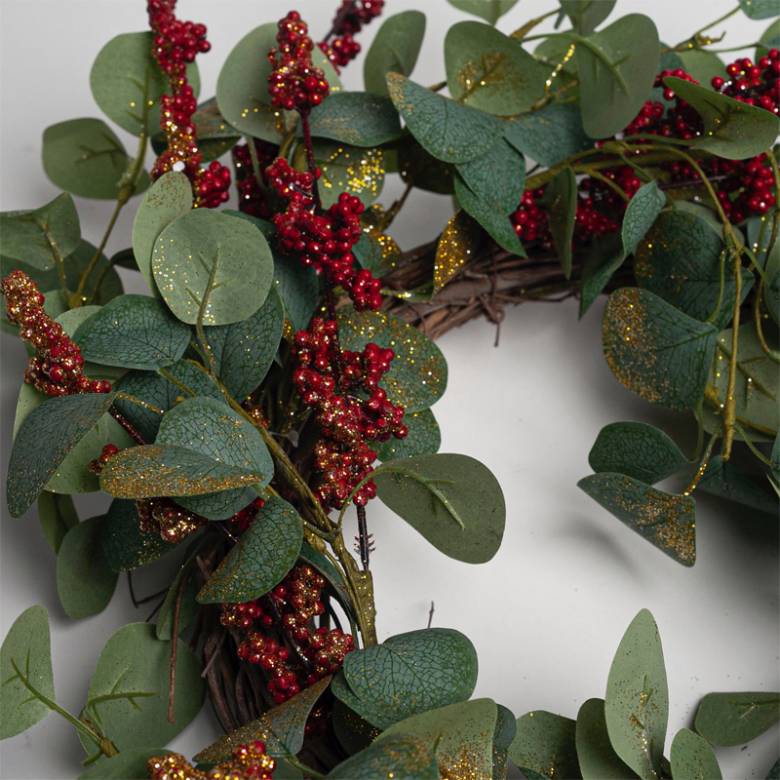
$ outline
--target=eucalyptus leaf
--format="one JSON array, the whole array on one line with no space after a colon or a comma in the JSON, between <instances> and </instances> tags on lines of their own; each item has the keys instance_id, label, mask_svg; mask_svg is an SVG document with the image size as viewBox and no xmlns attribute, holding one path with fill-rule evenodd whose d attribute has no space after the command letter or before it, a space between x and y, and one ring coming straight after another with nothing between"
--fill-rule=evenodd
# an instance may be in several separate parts
<instances>
[{"instance_id":1,"label":"eucalyptus leaf","mask_svg":"<svg viewBox=\"0 0 780 780\"><path fill-rule=\"evenodd\" d=\"M763 56L767 55L769 49L780 47L780 19L775 19L764 32L759 40L759 44L756 48L755 59L758 60Z\"/></svg>"},{"instance_id":2,"label":"eucalyptus leaf","mask_svg":"<svg viewBox=\"0 0 780 780\"><path fill-rule=\"evenodd\" d=\"M458 9L470 14L478 16L489 23L495 25L498 19L512 9L519 0L448 0L451 5Z\"/></svg>"},{"instance_id":3,"label":"eucalyptus leaf","mask_svg":"<svg viewBox=\"0 0 780 780\"><path fill-rule=\"evenodd\" d=\"M621 237L625 253L629 255L635 253L640 242L652 228L666 202L666 197L654 179L642 185L636 192L628 203L621 228Z\"/></svg>"},{"instance_id":4,"label":"eucalyptus leaf","mask_svg":"<svg viewBox=\"0 0 780 780\"><path fill-rule=\"evenodd\" d=\"M745 15L754 20L761 20L778 16L778 9L776 3L771 0L739 0L739 4L741 9Z\"/></svg>"},{"instance_id":5,"label":"eucalyptus leaf","mask_svg":"<svg viewBox=\"0 0 780 780\"><path fill-rule=\"evenodd\" d=\"M370 205L381 194L385 179L384 152L379 148L361 148L330 141L315 141L314 146L314 157L321 172L318 182L320 196L323 208L328 208L338 201L340 195L345 192L358 197L365 206Z\"/></svg>"},{"instance_id":6,"label":"eucalyptus leaf","mask_svg":"<svg viewBox=\"0 0 780 780\"><path fill-rule=\"evenodd\" d=\"M425 15L421 11L407 10L388 17L384 21L377 32L365 57L363 68L365 86L367 91L380 95L388 95L386 76L388 72L396 72L406 76L410 76L417 61L422 44L426 25Z\"/></svg>"},{"instance_id":7,"label":"eucalyptus leaf","mask_svg":"<svg viewBox=\"0 0 780 780\"><path fill-rule=\"evenodd\" d=\"M423 455L429 455L437 452L441 443L441 434L439 426L431 410L427 409L404 415L404 423L408 428L408 435L402 439L392 438L386 441L377 443L375 449L380 460L387 461Z\"/></svg>"},{"instance_id":8,"label":"eucalyptus leaf","mask_svg":"<svg viewBox=\"0 0 780 780\"><path fill-rule=\"evenodd\" d=\"M157 560L172 549L174 545L163 540L159 533L142 531L135 500L113 499L100 525L100 555L106 562L110 570L116 572L129 571Z\"/></svg>"},{"instance_id":9,"label":"eucalyptus leaf","mask_svg":"<svg viewBox=\"0 0 780 780\"><path fill-rule=\"evenodd\" d=\"M580 708L576 721L575 740L578 763L583 780L623 780L631 776L628 768L619 758L612 747L607 730L605 716L605 703L603 699L594 698L586 701Z\"/></svg>"},{"instance_id":10,"label":"eucalyptus leaf","mask_svg":"<svg viewBox=\"0 0 780 780\"><path fill-rule=\"evenodd\" d=\"M406 184L425 191L434 192L438 194L450 194L454 193L453 178L453 168L450 164L443 162L427 152L411 135L407 135L397 144L398 168L401 178Z\"/></svg>"},{"instance_id":11,"label":"eucalyptus leaf","mask_svg":"<svg viewBox=\"0 0 780 780\"><path fill-rule=\"evenodd\" d=\"M284 304L285 316L291 323L295 331L306 328L317 305L319 293L319 280L313 268L304 266L295 258L278 258L274 264L274 284Z\"/></svg>"},{"instance_id":12,"label":"eucalyptus leaf","mask_svg":"<svg viewBox=\"0 0 780 780\"><path fill-rule=\"evenodd\" d=\"M700 702L695 717L695 730L711 744L725 747L741 745L759 736L780 721L780 692L728 692L707 694Z\"/></svg>"},{"instance_id":13,"label":"eucalyptus leaf","mask_svg":"<svg viewBox=\"0 0 780 780\"><path fill-rule=\"evenodd\" d=\"M310 133L316 138L324 138L359 147L376 147L396 140L402 133L397 111L388 97L367 92L354 92L340 91L332 94L310 112Z\"/></svg>"},{"instance_id":14,"label":"eucalyptus leaf","mask_svg":"<svg viewBox=\"0 0 780 780\"><path fill-rule=\"evenodd\" d=\"M524 771L530 771L545 777L575 778L579 776L579 768L575 743L575 722L570 719L541 710L527 713L518 719L516 735L509 749L509 756L514 764Z\"/></svg>"},{"instance_id":15,"label":"eucalyptus leaf","mask_svg":"<svg viewBox=\"0 0 780 780\"><path fill-rule=\"evenodd\" d=\"M505 504L501 489L495 477L483 464L468 456L456 454L434 454L386 462L372 473L378 496L388 507L405 520L439 550L451 557L468 563L481 563L491 559L502 541L505 521Z\"/></svg>"},{"instance_id":16,"label":"eucalyptus leaf","mask_svg":"<svg viewBox=\"0 0 780 780\"><path fill-rule=\"evenodd\" d=\"M177 610L178 612L178 632L179 636L185 631L196 618L199 613L200 607L196 599L198 588L198 584L194 575L192 564L192 558L187 558L169 587L164 600L157 615L155 626L156 635L158 639L170 641L173 635Z\"/></svg>"},{"instance_id":17,"label":"eucalyptus leaf","mask_svg":"<svg viewBox=\"0 0 780 780\"><path fill-rule=\"evenodd\" d=\"M542 109L519 116L505 123L505 139L522 153L542 165L550 167L575 154L592 146L592 141L584 132L579 108L570 104L551 103Z\"/></svg>"},{"instance_id":18,"label":"eucalyptus leaf","mask_svg":"<svg viewBox=\"0 0 780 780\"><path fill-rule=\"evenodd\" d=\"M763 475L755 475L742 470L732 461L724 462L720 456L716 456L711 459L698 485L699 490L734 502L774 517L779 513L778 496Z\"/></svg>"},{"instance_id":19,"label":"eucalyptus leaf","mask_svg":"<svg viewBox=\"0 0 780 780\"><path fill-rule=\"evenodd\" d=\"M80 522L72 498L68 495L61 495L47 491L43 491L38 498L37 505L37 514L45 537L50 546L56 554L59 550L63 539L69 530Z\"/></svg>"},{"instance_id":20,"label":"eucalyptus leaf","mask_svg":"<svg viewBox=\"0 0 780 780\"><path fill-rule=\"evenodd\" d=\"M573 257L573 247L574 227L578 201L576 177L572 168L566 167L552 179L546 187L543 196L548 215L548 222L557 256L567 279L571 276Z\"/></svg>"},{"instance_id":21,"label":"eucalyptus leaf","mask_svg":"<svg viewBox=\"0 0 780 780\"><path fill-rule=\"evenodd\" d=\"M596 238L585 256L582 273L579 316L583 317L593 303L604 290L616 272L623 266L626 256L621 237L616 234L608 234L603 236Z\"/></svg>"},{"instance_id":22,"label":"eucalyptus leaf","mask_svg":"<svg viewBox=\"0 0 780 780\"><path fill-rule=\"evenodd\" d=\"M694 780L721 780L722 775L714 752L708 741L687 728L683 728L675 735L671 748L670 758L673 777Z\"/></svg>"},{"instance_id":23,"label":"eucalyptus leaf","mask_svg":"<svg viewBox=\"0 0 780 780\"><path fill-rule=\"evenodd\" d=\"M332 780L374 780L378 777L390 776L396 780L439 780L440 776L437 763L432 748L414 737L399 735L369 746L336 766L326 777Z\"/></svg>"},{"instance_id":24,"label":"eucalyptus leaf","mask_svg":"<svg viewBox=\"0 0 780 780\"><path fill-rule=\"evenodd\" d=\"M147 763L150 758L167 755L170 751L160 748L151 748L147 747L123 751L107 760L102 760L79 775L78 780L142 780L148 776L148 767Z\"/></svg>"},{"instance_id":25,"label":"eucalyptus leaf","mask_svg":"<svg viewBox=\"0 0 780 780\"><path fill-rule=\"evenodd\" d=\"M596 2L592 0L561 0L561 10L569 17L576 32L583 35L589 35L609 16L616 4L616 0L600 0Z\"/></svg>"},{"instance_id":26,"label":"eucalyptus leaf","mask_svg":"<svg viewBox=\"0 0 780 780\"><path fill-rule=\"evenodd\" d=\"M700 83L709 85L713 77L718 76L726 78L725 65L718 55L713 52L702 49L691 49L677 52L682 68Z\"/></svg>"}]
</instances>

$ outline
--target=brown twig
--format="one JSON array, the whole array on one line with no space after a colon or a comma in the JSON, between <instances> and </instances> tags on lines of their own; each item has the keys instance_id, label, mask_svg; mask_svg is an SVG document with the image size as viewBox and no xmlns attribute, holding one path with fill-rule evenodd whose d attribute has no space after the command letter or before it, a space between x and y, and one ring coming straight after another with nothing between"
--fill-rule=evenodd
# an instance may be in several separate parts
<instances>
[{"instance_id":1,"label":"brown twig","mask_svg":"<svg viewBox=\"0 0 780 780\"><path fill-rule=\"evenodd\" d=\"M179 584L174 607L173 619L171 633L171 649L169 671L169 689L167 719L171 724L175 723L175 696L177 652L179 637L180 609L184 591L184 587L188 579L188 576L184 576Z\"/></svg>"}]
</instances>

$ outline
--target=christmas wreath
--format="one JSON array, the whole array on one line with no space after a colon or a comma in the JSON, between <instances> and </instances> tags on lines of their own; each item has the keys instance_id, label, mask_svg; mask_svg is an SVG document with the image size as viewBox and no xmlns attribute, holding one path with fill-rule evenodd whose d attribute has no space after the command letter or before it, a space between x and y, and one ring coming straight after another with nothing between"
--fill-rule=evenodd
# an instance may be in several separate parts
<instances>
[{"instance_id":1,"label":"christmas wreath","mask_svg":"<svg viewBox=\"0 0 780 780\"><path fill-rule=\"evenodd\" d=\"M456 22L444 39L445 81L426 87L411 78L426 26L423 12L403 11L383 20L364 59L365 92L342 90L338 74L361 50L355 36L385 10L383 0L344 0L318 45L298 11L259 26L237 43L222 67L214 98L199 102L196 57L209 51L206 26L178 18L175 0L148 0L149 30L117 35L98 52L89 78L95 101L108 119L139 140L133 157L102 118L69 119L45 129L42 165L62 194L35 210L0 214L4 324L31 352L17 408L6 493L10 515L20 517L34 505L57 560L57 587L65 614L77 620L98 613L112 598L119 576L167 556L173 572L149 620L123 626L106 642L79 714L69 713L55 701L47 610L35 605L19 615L2 645L0 737L15 736L54 711L74 726L87 754L82 778L504 778L517 768L528 778L720 778L713 746L743 744L780 719L780 693L712 693L700 703L693 726L677 733L664 757L669 697L658 630L649 611L640 611L619 644L603 698L585 701L574 719L535 710L519 717L490 699L473 699L478 663L471 641L457 630L431 627L378 640L367 507L378 498L442 553L469 564L489 561L501 543L506 512L501 488L486 466L464 454L439 454L440 432L431 407L445 391L448 369L434 338L483 313L498 325L506 304L578 296L582 314L607 291L602 337L605 359L618 381L650 403L684 413L697 429L692 453L647 422L615 422L599 432L581 488L613 515L684 566L695 563L695 491L711 492L752 512L777 513L780 482L778 403L780 296L780 178L776 150L780 109L780 22L774 18L751 57L723 63L710 30L736 12L767 20L778 10L773 0L749 0L677 44L661 43L651 18L637 13L611 20L615 0L571 0L505 34L495 24L517 0L450 0L482 20ZM404 252L389 230L413 188L453 195L454 213L434 242ZM196 716L207 696L226 734L190 761L164 747ZM83 239L72 195L115 201L114 213L97 247ZM119 213L133 202L132 246L109 258L103 254ZM113 498L105 514L80 521L71 496L100 489ZM377 203L386 173L401 174L405 194L385 208ZM124 294L117 266L141 274L150 295ZM344 534L344 517L354 509L359 531L353 556ZM555 17L555 32L538 33L539 24ZM234 182L239 209L226 206ZM146 172L149 144L157 157Z\"/></svg>"}]
</instances>

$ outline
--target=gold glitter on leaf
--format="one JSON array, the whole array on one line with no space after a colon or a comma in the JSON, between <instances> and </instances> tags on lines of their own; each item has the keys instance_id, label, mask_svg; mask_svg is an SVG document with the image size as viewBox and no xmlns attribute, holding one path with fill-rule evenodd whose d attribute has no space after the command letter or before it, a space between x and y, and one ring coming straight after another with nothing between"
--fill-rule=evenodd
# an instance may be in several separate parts
<instances>
[{"instance_id":1,"label":"gold glitter on leaf","mask_svg":"<svg viewBox=\"0 0 780 780\"><path fill-rule=\"evenodd\" d=\"M434 268L434 292L438 291L456 276L472 256L474 247L479 237L477 225L464 211L458 211L448 222L439 239L437 247Z\"/></svg>"},{"instance_id":2,"label":"gold glitter on leaf","mask_svg":"<svg viewBox=\"0 0 780 780\"><path fill-rule=\"evenodd\" d=\"M328 207L337 201L340 194L345 191L356 196L366 205L371 204L380 194L384 185L385 171L384 153L381 148L359 148L336 143L322 141L315 144L315 157L322 172L320 180L320 193L324 207Z\"/></svg>"}]
</instances>

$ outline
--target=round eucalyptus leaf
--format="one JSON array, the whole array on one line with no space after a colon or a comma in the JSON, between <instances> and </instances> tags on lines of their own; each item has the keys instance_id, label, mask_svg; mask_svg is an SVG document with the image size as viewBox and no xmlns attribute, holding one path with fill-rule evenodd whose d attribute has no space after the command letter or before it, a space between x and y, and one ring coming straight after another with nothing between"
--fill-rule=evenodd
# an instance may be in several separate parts
<instances>
[{"instance_id":1,"label":"round eucalyptus leaf","mask_svg":"<svg viewBox=\"0 0 780 780\"><path fill-rule=\"evenodd\" d=\"M509 755L513 763L524 771L529 771L543 777L551 775L555 777L570 778L579 776L579 768L575 743L575 721L549 712L539 710L528 713L517 719L517 731L514 739L509 748Z\"/></svg>"},{"instance_id":2,"label":"round eucalyptus leaf","mask_svg":"<svg viewBox=\"0 0 780 780\"><path fill-rule=\"evenodd\" d=\"M722 776L714 751L708 741L689 729L683 728L675 735L671 748L670 759L673 776L683 778L684 777L699 778L710 780L721 780Z\"/></svg>"},{"instance_id":3,"label":"round eucalyptus leaf","mask_svg":"<svg viewBox=\"0 0 780 780\"><path fill-rule=\"evenodd\" d=\"M367 53L364 62L364 79L366 90L375 94L388 95L386 76L389 72L396 72L410 77L416 63L422 45L426 23L425 15L419 10L407 10L386 18L377 32Z\"/></svg>"},{"instance_id":4,"label":"round eucalyptus leaf","mask_svg":"<svg viewBox=\"0 0 780 780\"><path fill-rule=\"evenodd\" d=\"M404 422L408 428L408 435L402 439L392 438L386 441L377 443L375 449L380 460L386 461L437 453L441 443L441 431L431 409L427 409L405 415Z\"/></svg>"},{"instance_id":5,"label":"round eucalyptus leaf","mask_svg":"<svg viewBox=\"0 0 780 780\"><path fill-rule=\"evenodd\" d=\"M450 4L456 8L467 13L478 16L486 21L490 24L496 24L499 18L512 9L519 0L449 0Z\"/></svg>"},{"instance_id":6,"label":"round eucalyptus leaf","mask_svg":"<svg viewBox=\"0 0 780 780\"><path fill-rule=\"evenodd\" d=\"M581 706L577 716L575 733L576 753L583 780L625 780L632 773L616 754L610 742L605 720L604 699L593 698L588 700Z\"/></svg>"},{"instance_id":7,"label":"round eucalyptus leaf","mask_svg":"<svg viewBox=\"0 0 780 780\"><path fill-rule=\"evenodd\" d=\"M701 700L695 716L695 727L697 732L709 742L715 745L725 747L741 745L754 739L775 725L780 719L780 692L738 692L710 693Z\"/></svg>"},{"instance_id":8,"label":"round eucalyptus leaf","mask_svg":"<svg viewBox=\"0 0 780 780\"><path fill-rule=\"evenodd\" d=\"M327 776L331 780L373 780L378 777L390 776L396 780L438 780L440 776L437 763L432 748L414 737L399 735L369 746L344 761L331 770Z\"/></svg>"}]
</instances>

